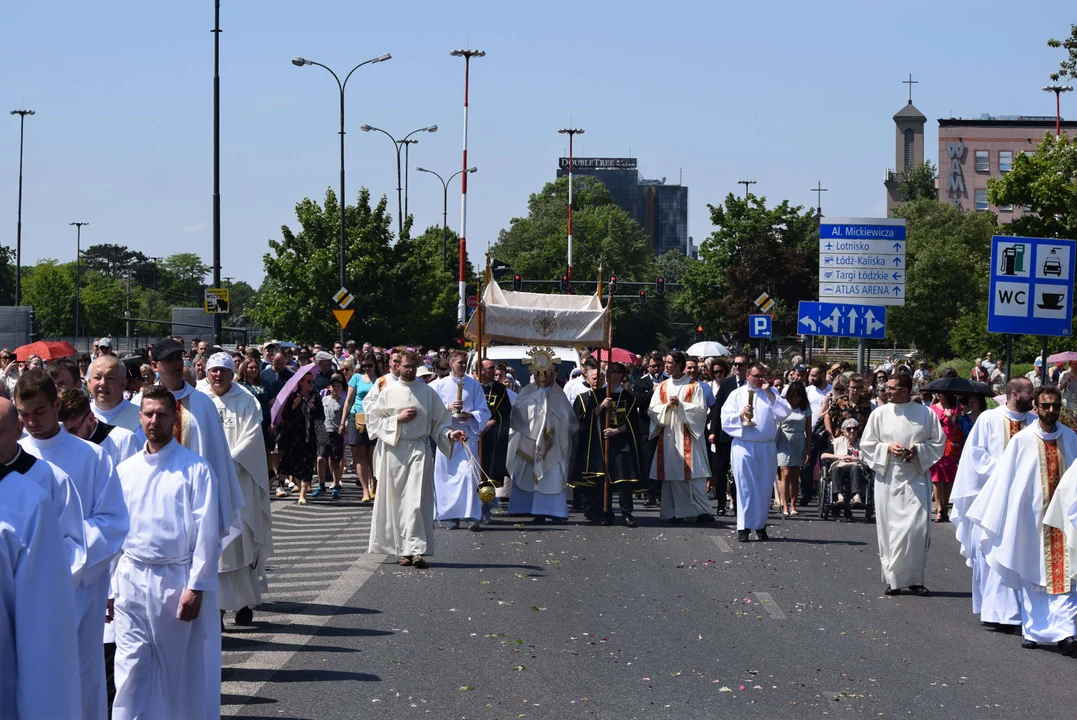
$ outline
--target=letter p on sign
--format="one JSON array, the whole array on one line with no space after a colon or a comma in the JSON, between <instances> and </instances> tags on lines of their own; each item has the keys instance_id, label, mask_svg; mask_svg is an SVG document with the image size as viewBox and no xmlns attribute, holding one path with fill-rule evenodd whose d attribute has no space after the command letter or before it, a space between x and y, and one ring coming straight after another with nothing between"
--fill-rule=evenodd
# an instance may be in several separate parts
<instances>
[{"instance_id":1,"label":"letter p on sign","mask_svg":"<svg viewBox=\"0 0 1077 720\"><path fill-rule=\"evenodd\" d=\"M768 338L772 336L772 316L768 315L749 315L749 335L753 338Z\"/></svg>"}]
</instances>

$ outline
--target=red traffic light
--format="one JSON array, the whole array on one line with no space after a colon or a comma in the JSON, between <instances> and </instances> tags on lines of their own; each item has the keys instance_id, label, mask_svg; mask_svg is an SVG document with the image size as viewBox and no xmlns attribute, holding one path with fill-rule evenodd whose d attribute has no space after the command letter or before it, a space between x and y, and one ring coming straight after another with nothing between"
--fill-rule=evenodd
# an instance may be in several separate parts
<instances>
[{"instance_id":1,"label":"red traffic light","mask_svg":"<svg viewBox=\"0 0 1077 720\"><path fill-rule=\"evenodd\" d=\"M660 296L664 294L664 277L659 275L656 279L656 294Z\"/></svg>"},{"instance_id":2,"label":"red traffic light","mask_svg":"<svg viewBox=\"0 0 1077 720\"><path fill-rule=\"evenodd\" d=\"M696 330L696 332L701 334L705 331L702 325L697 325Z\"/></svg>"},{"instance_id":3,"label":"red traffic light","mask_svg":"<svg viewBox=\"0 0 1077 720\"><path fill-rule=\"evenodd\" d=\"M517 273L513 275L512 286L514 291L518 292L522 290L522 274Z\"/></svg>"},{"instance_id":4,"label":"red traffic light","mask_svg":"<svg viewBox=\"0 0 1077 720\"><path fill-rule=\"evenodd\" d=\"M640 304L645 304L646 302L647 297L646 290L641 289L639 292L639 300Z\"/></svg>"},{"instance_id":5,"label":"red traffic light","mask_svg":"<svg viewBox=\"0 0 1077 720\"><path fill-rule=\"evenodd\" d=\"M569 276L567 272L562 274L560 280L560 287L562 292L569 292Z\"/></svg>"}]
</instances>

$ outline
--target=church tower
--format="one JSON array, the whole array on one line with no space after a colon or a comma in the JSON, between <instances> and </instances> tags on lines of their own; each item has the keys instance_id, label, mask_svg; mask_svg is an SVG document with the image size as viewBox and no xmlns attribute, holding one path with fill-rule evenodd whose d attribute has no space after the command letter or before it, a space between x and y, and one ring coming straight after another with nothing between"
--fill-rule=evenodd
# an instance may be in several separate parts
<instances>
[{"instance_id":1,"label":"church tower","mask_svg":"<svg viewBox=\"0 0 1077 720\"><path fill-rule=\"evenodd\" d=\"M887 192L887 213L903 201L898 190L901 175L906 169L920 165L924 160L924 130L927 118L912 104L910 84L910 98L907 104L893 116L895 127L895 170L887 169L884 182Z\"/></svg>"}]
</instances>

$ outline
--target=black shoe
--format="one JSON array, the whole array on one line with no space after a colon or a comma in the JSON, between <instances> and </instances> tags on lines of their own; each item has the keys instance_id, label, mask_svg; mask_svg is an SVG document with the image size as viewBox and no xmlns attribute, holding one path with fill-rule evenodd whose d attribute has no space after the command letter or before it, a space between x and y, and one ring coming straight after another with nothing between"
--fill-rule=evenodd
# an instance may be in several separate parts
<instances>
[{"instance_id":1,"label":"black shoe","mask_svg":"<svg viewBox=\"0 0 1077 720\"><path fill-rule=\"evenodd\" d=\"M737 542L749 542L749 529L737 530Z\"/></svg>"},{"instance_id":2,"label":"black shoe","mask_svg":"<svg viewBox=\"0 0 1077 720\"><path fill-rule=\"evenodd\" d=\"M715 517L711 514L705 513L697 516L696 521L697 524L706 524L715 522Z\"/></svg>"},{"instance_id":3,"label":"black shoe","mask_svg":"<svg viewBox=\"0 0 1077 720\"><path fill-rule=\"evenodd\" d=\"M474 532L478 532L482 530L481 524L478 522L471 522L468 526L467 530Z\"/></svg>"},{"instance_id":4,"label":"black shoe","mask_svg":"<svg viewBox=\"0 0 1077 720\"><path fill-rule=\"evenodd\" d=\"M1021 646L1024 649L1033 649L1037 648L1037 642L1027 639L1022 641Z\"/></svg>"},{"instance_id":5,"label":"black shoe","mask_svg":"<svg viewBox=\"0 0 1077 720\"><path fill-rule=\"evenodd\" d=\"M545 524L546 520L545 516L541 515L535 515L530 523L535 524Z\"/></svg>"},{"instance_id":6,"label":"black shoe","mask_svg":"<svg viewBox=\"0 0 1077 720\"><path fill-rule=\"evenodd\" d=\"M717 515L723 517L727 515L726 510L723 503L723 505L717 508Z\"/></svg>"},{"instance_id":7,"label":"black shoe","mask_svg":"<svg viewBox=\"0 0 1077 720\"><path fill-rule=\"evenodd\" d=\"M997 623L995 629L1000 633L1013 635L1018 633L1021 627L1017 625L1006 624L1002 623Z\"/></svg>"},{"instance_id":8,"label":"black shoe","mask_svg":"<svg viewBox=\"0 0 1077 720\"><path fill-rule=\"evenodd\" d=\"M1077 638L1070 636L1058 642L1057 644L1062 653L1068 656L1073 657L1077 656Z\"/></svg>"},{"instance_id":9,"label":"black shoe","mask_svg":"<svg viewBox=\"0 0 1077 720\"><path fill-rule=\"evenodd\" d=\"M653 498L647 497L643 503L643 507L654 507L658 504L656 502Z\"/></svg>"},{"instance_id":10,"label":"black shoe","mask_svg":"<svg viewBox=\"0 0 1077 720\"><path fill-rule=\"evenodd\" d=\"M884 593L884 594L888 596L900 595L900 589L891 588L888 584Z\"/></svg>"},{"instance_id":11,"label":"black shoe","mask_svg":"<svg viewBox=\"0 0 1077 720\"><path fill-rule=\"evenodd\" d=\"M926 587L922 585L915 585L909 587L910 592L915 595L925 597L930 595L930 591Z\"/></svg>"},{"instance_id":12,"label":"black shoe","mask_svg":"<svg viewBox=\"0 0 1077 720\"><path fill-rule=\"evenodd\" d=\"M622 519L622 523L627 527L632 528L636 528L637 524L632 515L626 514Z\"/></svg>"},{"instance_id":13,"label":"black shoe","mask_svg":"<svg viewBox=\"0 0 1077 720\"><path fill-rule=\"evenodd\" d=\"M253 625L253 611L248 607L243 607L235 613L234 624L241 626L249 626Z\"/></svg>"},{"instance_id":14,"label":"black shoe","mask_svg":"<svg viewBox=\"0 0 1077 720\"><path fill-rule=\"evenodd\" d=\"M755 531L756 539L759 541L768 541L769 537L765 528Z\"/></svg>"},{"instance_id":15,"label":"black shoe","mask_svg":"<svg viewBox=\"0 0 1077 720\"><path fill-rule=\"evenodd\" d=\"M601 520L600 525L606 527L612 526L614 521L614 514L610 513L603 516Z\"/></svg>"}]
</instances>

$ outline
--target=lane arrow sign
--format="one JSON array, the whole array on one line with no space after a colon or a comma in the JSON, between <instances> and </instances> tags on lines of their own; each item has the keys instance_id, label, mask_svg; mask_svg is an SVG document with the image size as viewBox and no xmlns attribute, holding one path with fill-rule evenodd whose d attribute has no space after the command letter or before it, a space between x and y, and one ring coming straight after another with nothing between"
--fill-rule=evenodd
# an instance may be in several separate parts
<instances>
[{"instance_id":1,"label":"lane arrow sign","mask_svg":"<svg viewBox=\"0 0 1077 720\"><path fill-rule=\"evenodd\" d=\"M840 314L839 310L835 308L829 317L821 322L828 327L830 327L832 331L836 333L839 332Z\"/></svg>"},{"instance_id":2,"label":"lane arrow sign","mask_svg":"<svg viewBox=\"0 0 1077 720\"><path fill-rule=\"evenodd\" d=\"M895 267L901 267L901 259L897 257L895 257L893 261Z\"/></svg>"},{"instance_id":3,"label":"lane arrow sign","mask_svg":"<svg viewBox=\"0 0 1077 720\"><path fill-rule=\"evenodd\" d=\"M883 327L883 323L878 322L876 319L873 311L869 310L865 316L866 326L866 330L869 335L877 329Z\"/></svg>"},{"instance_id":4,"label":"lane arrow sign","mask_svg":"<svg viewBox=\"0 0 1077 720\"><path fill-rule=\"evenodd\" d=\"M817 326L814 320L810 316L800 317L799 322L809 329L813 333L817 331Z\"/></svg>"},{"instance_id":5,"label":"lane arrow sign","mask_svg":"<svg viewBox=\"0 0 1077 720\"><path fill-rule=\"evenodd\" d=\"M892 279L896 282L900 282L902 275L900 272L895 271L892 275Z\"/></svg>"},{"instance_id":6,"label":"lane arrow sign","mask_svg":"<svg viewBox=\"0 0 1077 720\"><path fill-rule=\"evenodd\" d=\"M849 323L849 330L854 333L856 329L856 323L858 316L854 308L850 308L848 313Z\"/></svg>"},{"instance_id":7,"label":"lane arrow sign","mask_svg":"<svg viewBox=\"0 0 1077 720\"><path fill-rule=\"evenodd\" d=\"M902 245L900 243L896 242L893 245L895 252L900 254L902 249Z\"/></svg>"}]
</instances>

